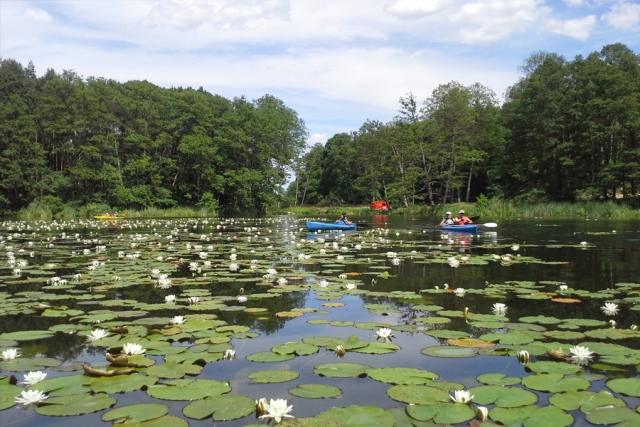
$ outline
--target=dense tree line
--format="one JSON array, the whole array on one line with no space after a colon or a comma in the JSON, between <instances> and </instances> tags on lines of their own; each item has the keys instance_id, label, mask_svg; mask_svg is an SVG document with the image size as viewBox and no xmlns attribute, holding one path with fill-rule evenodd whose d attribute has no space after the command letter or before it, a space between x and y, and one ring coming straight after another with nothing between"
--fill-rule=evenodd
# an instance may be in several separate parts
<instances>
[{"instance_id":1,"label":"dense tree line","mask_svg":"<svg viewBox=\"0 0 640 427\"><path fill-rule=\"evenodd\" d=\"M324 146L317 144L295 164L296 180L287 191L294 204L337 203L355 204L378 199L388 200L397 205L409 206L415 203L433 204L474 200L481 195L525 202L603 200L624 196L627 200L637 197L640 183L640 57L621 43L604 47L601 51L569 61L556 54L537 52L524 62L522 78L507 90L505 103L500 106L494 93L480 84L466 86L453 82L437 87L429 98L420 102L412 93L400 98L399 114L390 122L366 121L358 131L333 136Z\"/></svg>"},{"instance_id":2,"label":"dense tree line","mask_svg":"<svg viewBox=\"0 0 640 427\"><path fill-rule=\"evenodd\" d=\"M302 120L278 98L267 95L251 102L242 97L229 100L200 89L162 88L145 81L118 82L94 77L84 79L69 70L58 74L51 69L38 78L31 63L26 67L11 59L0 60L0 211L15 211L37 201L50 205L102 203L121 208L189 206L227 209L238 212L262 212L282 201L294 204L360 204L382 198L397 206L473 201L482 196L527 202L628 199L637 198L640 182L640 57L623 44L613 44L587 56L570 61L555 53L537 52L523 63L521 79L508 89L502 106L493 92L479 83L467 86L452 82L438 86L426 100L420 100L410 93L400 98L398 115L388 123L368 119L356 132L333 135L325 144L304 148L307 131ZM284 195L282 189L291 171L295 178Z\"/></svg>"},{"instance_id":3,"label":"dense tree line","mask_svg":"<svg viewBox=\"0 0 640 427\"><path fill-rule=\"evenodd\" d=\"M58 74L51 69L38 79L32 63L25 67L11 59L0 60L0 211L15 211L35 201L44 202L54 209L68 203L80 205L95 203L124 208L191 206L215 208L219 206L232 211L261 212L277 202L291 159L297 158L304 148L307 132L303 121L279 99L268 94L252 102L242 97L231 100L199 90L178 88L164 89L145 81L118 82L100 78L82 78L69 70Z\"/></svg>"}]
</instances>

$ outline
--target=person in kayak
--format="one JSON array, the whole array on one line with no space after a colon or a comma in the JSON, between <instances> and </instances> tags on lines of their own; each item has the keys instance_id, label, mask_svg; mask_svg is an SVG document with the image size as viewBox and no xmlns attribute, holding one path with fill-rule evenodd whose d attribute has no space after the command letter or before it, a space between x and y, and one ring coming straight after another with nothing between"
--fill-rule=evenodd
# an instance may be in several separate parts
<instances>
[{"instance_id":1,"label":"person in kayak","mask_svg":"<svg viewBox=\"0 0 640 427\"><path fill-rule=\"evenodd\" d=\"M439 225L441 226L444 225L453 225L455 222L453 218L451 217L452 213L449 211L448 210L445 214L445 215Z\"/></svg>"},{"instance_id":2,"label":"person in kayak","mask_svg":"<svg viewBox=\"0 0 640 427\"><path fill-rule=\"evenodd\" d=\"M347 225L353 224L351 223L353 222L349 220L346 212L343 212L341 216L336 222L342 222Z\"/></svg>"},{"instance_id":3,"label":"person in kayak","mask_svg":"<svg viewBox=\"0 0 640 427\"><path fill-rule=\"evenodd\" d=\"M455 225L462 225L473 224L473 221L465 215L465 211L464 210L460 210L457 217L454 220Z\"/></svg>"}]
</instances>

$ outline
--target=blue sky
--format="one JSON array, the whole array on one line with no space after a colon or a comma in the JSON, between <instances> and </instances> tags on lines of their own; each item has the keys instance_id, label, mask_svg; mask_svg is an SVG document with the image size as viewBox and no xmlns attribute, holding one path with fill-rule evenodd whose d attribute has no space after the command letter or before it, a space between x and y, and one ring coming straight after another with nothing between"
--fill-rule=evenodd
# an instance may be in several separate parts
<instances>
[{"instance_id":1,"label":"blue sky","mask_svg":"<svg viewBox=\"0 0 640 427\"><path fill-rule=\"evenodd\" d=\"M210 92L230 98L243 95L252 100L268 93L280 98L306 122L310 134L309 143L325 141L336 133L356 131L366 119L389 121L396 115L399 98L412 91L422 103L438 85L455 80L467 86L477 82L492 89L500 99L506 88L518 80L518 67L530 54L541 50L561 54L568 59L598 51L605 45L620 42L640 54L640 2L627 0L186 0L38 0L0 0L0 56L26 63L33 61L40 76L47 68L75 70L81 76L105 77L121 81L145 79L161 86L203 87Z\"/></svg>"}]
</instances>

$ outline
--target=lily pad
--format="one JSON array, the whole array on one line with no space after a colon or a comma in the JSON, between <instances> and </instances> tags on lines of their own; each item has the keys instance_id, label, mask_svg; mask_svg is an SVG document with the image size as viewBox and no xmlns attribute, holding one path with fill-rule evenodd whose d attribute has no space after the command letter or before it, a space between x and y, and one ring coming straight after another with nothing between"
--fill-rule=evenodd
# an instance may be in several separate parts
<instances>
[{"instance_id":1,"label":"lily pad","mask_svg":"<svg viewBox=\"0 0 640 427\"><path fill-rule=\"evenodd\" d=\"M477 352L474 348L469 348L449 346L437 346L433 347L428 347L421 350L422 354L435 357L450 358L464 358L477 356Z\"/></svg>"},{"instance_id":2,"label":"lily pad","mask_svg":"<svg viewBox=\"0 0 640 427\"><path fill-rule=\"evenodd\" d=\"M155 376L161 378L174 379L183 377L186 375L199 375L203 368L201 366L197 365L182 363L178 363L172 360L167 360L164 364L151 366L146 371L147 375Z\"/></svg>"},{"instance_id":3,"label":"lily pad","mask_svg":"<svg viewBox=\"0 0 640 427\"><path fill-rule=\"evenodd\" d=\"M315 416L315 419L332 421L348 427L351 426L365 426L388 427L393 427L395 422L394 418L391 414L376 406L359 406L354 405L342 408L338 407L321 413Z\"/></svg>"},{"instance_id":4,"label":"lily pad","mask_svg":"<svg viewBox=\"0 0 640 427\"><path fill-rule=\"evenodd\" d=\"M101 392L109 394L127 392L143 389L148 387L158 382L158 378L153 376L136 374L132 374L130 375L118 375L110 377L101 377L97 378L91 382L91 390L97 393Z\"/></svg>"},{"instance_id":5,"label":"lily pad","mask_svg":"<svg viewBox=\"0 0 640 427\"><path fill-rule=\"evenodd\" d=\"M187 417L200 420L210 417L215 421L224 421L237 419L247 416L255 411L255 401L247 397L239 395L223 395L221 396L211 397L191 403L183 408L183 414Z\"/></svg>"},{"instance_id":6,"label":"lily pad","mask_svg":"<svg viewBox=\"0 0 640 427\"><path fill-rule=\"evenodd\" d=\"M516 387L509 388L498 385L486 385L471 388L467 391L473 396L473 402L482 405L487 405L492 403L499 407L509 408L518 407L534 404L538 401L538 397L535 393Z\"/></svg>"},{"instance_id":7,"label":"lily pad","mask_svg":"<svg viewBox=\"0 0 640 427\"><path fill-rule=\"evenodd\" d=\"M590 386L590 382L584 379L572 377L565 378L562 374L549 373L551 374L539 374L523 378L522 384L528 388L538 391L555 392L573 391L587 390Z\"/></svg>"},{"instance_id":8,"label":"lily pad","mask_svg":"<svg viewBox=\"0 0 640 427\"><path fill-rule=\"evenodd\" d=\"M491 419L507 426L516 425L521 425L525 427L566 427L572 425L574 420L572 415L566 413L561 409L554 406L537 407L533 405L515 408L502 408L498 407L494 408L490 411L490 415Z\"/></svg>"},{"instance_id":9,"label":"lily pad","mask_svg":"<svg viewBox=\"0 0 640 427\"><path fill-rule=\"evenodd\" d=\"M231 391L231 387L227 383L214 380L204 379L199 379L189 380L186 379L169 381L163 383L150 386L147 390L147 394L152 397L159 399L176 401L195 400L203 399L206 397L222 395Z\"/></svg>"},{"instance_id":10,"label":"lily pad","mask_svg":"<svg viewBox=\"0 0 640 427\"><path fill-rule=\"evenodd\" d=\"M626 406L626 403L622 399L614 397L612 394L604 390L597 393L589 391L571 391L563 393L556 393L549 398L549 403L566 411L570 411L580 409L582 412L587 413L599 407L610 405L613 406Z\"/></svg>"},{"instance_id":11,"label":"lily pad","mask_svg":"<svg viewBox=\"0 0 640 427\"><path fill-rule=\"evenodd\" d=\"M368 375L373 379L381 382L396 385L401 385L412 384L414 385L431 383L433 379L438 379L439 375L428 371L419 369L394 367L395 368L379 368L368 371Z\"/></svg>"},{"instance_id":12,"label":"lily pad","mask_svg":"<svg viewBox=\"0 0 640 427\"><path fill-rule=\"evenodd\" d=\"M296 356L293 354L278 354L271 351L267 351L265 352L260 352L249 355L245 358L248 360L254 362L268 363L273 362L280 362L290 360Z\"/></svg>"},{"instance_id":13,"label":"lily pad","mask_svg":"<svg viewBox=\"0 0 640 427\"><path fill-rule=\"evenodd\" d=\"M94 395L82 394L52 397L46 400L47 405L41 405L36 408L36 412L41 415L54 416L74 416L87 414L100 411L113 406L117 400L102 393Z\"/></svg>"},{"instance_id":14,"label":"lily pad","mask_svg":"<svg viewBox=\"0 0 640 427\"><path fill-rule=\"evenodd\" d=\"M606 385L612 390L617 393L624 395L636 397L640 397L640 378L621 378L608 381Z\"/></svg>"},{"instance_id":15,"label":"lily pad","mask_svg":"<svg viewBox=\"0 0 640 427\"><path fill-rule=\"evenodd\" d=\"M480 375L476 378L478 382L487 385L494 385L507 386L519 384L521 381L521 379L516 377L508 377L504 374L500 373L494 374L484 374Z\"/></svg>"},{"instance_id":16,"label":"lily pad","mask_svg":"<svg viewBox=\"0 0 640 427\"><path fill-rule=\"evenodd\" d=\"M407 406L407 412L411 417L421 421L427 421L432 420L436 423L453 424L461 423L473 419L475 415L475 411L471 409L469 405L460 403L442 403L444 404L424 405L413 405Z\"/></svg>"},{"instance_id":17,"label":"lily pad","mask_svg":"<svg viewBox=\"0 0 640 427\"><path fill-rule=\"evenodd\" d=\"M313 368L313 372L321 376L336 378L343 378L366 377L367 373L371 368L372 366L353 363L348 363L334 363L317 365Z\"/></svg>"},{"instance_id":18,"label":"lily pad","mask_svg":"<svg viewBox=\"0 0 640 427\"><path fill-rule=\"evenodd\" d=\"M619 423L628 423L619 425L630 426L628 427L640 425L640 413L634 411L626 407L618 406L608 407L610 406L606 406L594 409L588 413L587 412L586 418L590 423L598 425L611 425Z\"/></svg>"},{"instance_id":19,"label":"lily pad","mask_svg":"<svg viewBox=\"0 0 640 427\"><path fill-rule=\"evenodd\" d=\"M54 332L46 330L26 330L24 331L20 331L5 333L0 334L0 339L9 340L21 341L25 341L38 340L52 337L54 334Z\"/></svg>"},{"instance_id":20,"label":"lily pad","mask_svg":"<svg viewBox=\"0 0 640 427\"><path fill-rule=\"evenodd\" d=\"M169 409L166 405L158 403L151 403L147 404L134 404L121 407L105 412L102 416L102 421L112 421L116 423L121 423L125 422L130 423L137 423L150 420L161 417L167 414Z\"/></svg>"},{"instance_id":21,"label":"lily pad","mask_svg":"<svg viewBox=\"0 0 640 427\"><path fill-rule=\"evenodd\" d=\"M404 403L422 405L431 405L439 402L441 403L450 402L451 400L449 393L445 390L434 387L422 385L397 385L389 388L387 391L388 396L393 399Z\"/></svg>"},{"instance_id":22,"label":"lily pad","mask_svg":"<svg viewBox=\"0 0 640 427\"><path fill-rule=\"evenodd\" d=\"M291 354L295 355L302 356L313 354L318 352L319 348L316 346L311 344L295 342L290 342L282 345L274 346L271 351L278 354L283 355Z\"/></svg>"},{"instance_id":23,"label":"lily pad","mask_svg":"<svg viewBox=\"0 0 640 427\"><path fill-rule=\"evenodd\" d=\"M298 372L285 370L267 370L263 371L260 371L249 375L248 377L252 382L257 383L279 383L291 381L298 378L300 374Z\"/></svg>"},{"instance_id":24,"label":"lily pad","mask_svg":"<svg viewBox=\"0 0 640 427\"><path fill-rule=\"evenodd\" d=\"M289 393L297 397L313 399L324 398L332 398L340 396L342 394L342 390L337 387L332 386L323 384L301 384L296 387L289 389Z\"/></svg>"}]
</instances>

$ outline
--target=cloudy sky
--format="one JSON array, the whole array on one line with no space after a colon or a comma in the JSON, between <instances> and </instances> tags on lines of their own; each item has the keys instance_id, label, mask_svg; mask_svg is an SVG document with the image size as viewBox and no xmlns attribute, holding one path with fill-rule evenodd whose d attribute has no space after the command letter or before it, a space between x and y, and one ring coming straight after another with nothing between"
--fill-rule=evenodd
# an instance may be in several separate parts
<instances>
[{"instance_id":1,"label":"cloudy sky","mask_svg":"<svg viewBox=\"0 0 640 427\"><path fill-rule=\"evenodd\" d=\"M399 98L412 91L422 102L436 86L455 80L466 85L478 82L494 90L498 96L519 78L518 67L532 53L541 50L560 54L569 59L600 50L604 45L621 42L640 54L640 2L634 0L224 0L0 0L0 57L16 59L25 65L32 60L39 76L49 68L74 70L80 75L110 78L122 81L144 79L161 86L203 87L210 92L230 98L243 95L252 100L268 93L280 98L306 122L310 135L309 142L323 142L336 133L356 130L367 118L388 121L396 114Z\"/></svg>"}]
</instances>

